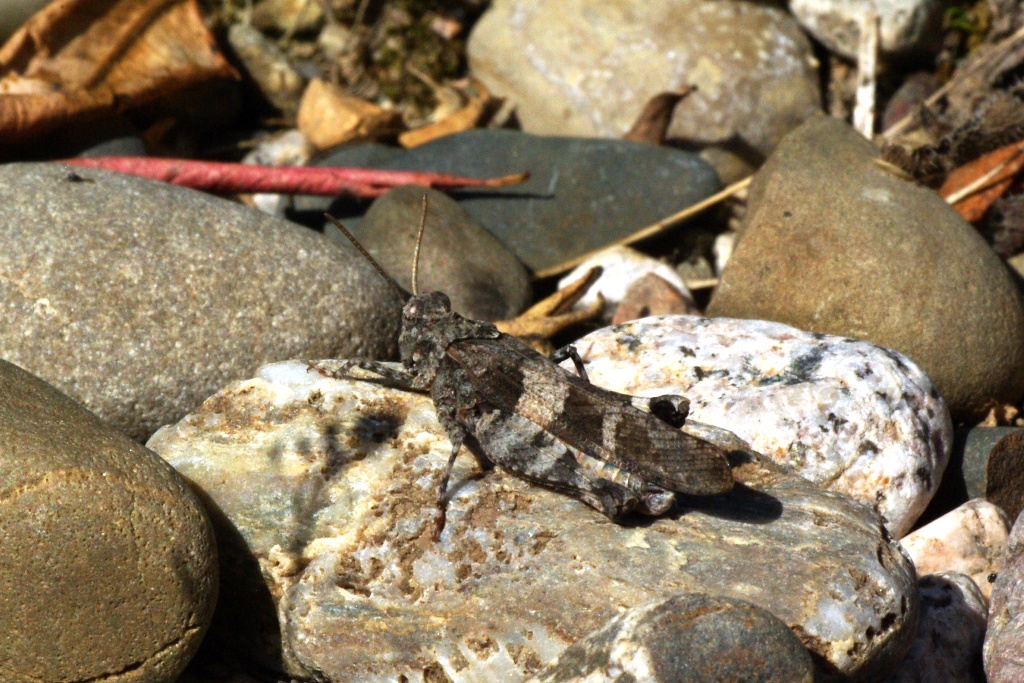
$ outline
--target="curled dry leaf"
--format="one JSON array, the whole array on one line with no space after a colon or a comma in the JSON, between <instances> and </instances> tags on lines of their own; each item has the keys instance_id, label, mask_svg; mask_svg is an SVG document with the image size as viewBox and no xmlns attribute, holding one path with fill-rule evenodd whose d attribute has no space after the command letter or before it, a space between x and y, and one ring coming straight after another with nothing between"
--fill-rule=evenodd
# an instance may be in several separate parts
<instances>
[{"instance_id":1,"label":"curled dry leaf","mask_svg":"<svg viewBox=\"0 0 1024 683\"><path fill-rule=\"evenodd\" d=\"M604 299L599 294L596 301L584 310L569 310L580 299L602 274L603 270L600 266L595 266L580 279L573 282L536 304L513 320L501 321L494 323L500 332L516 337L536 350L548 356L554 349L549 339L569 326L582 322L599 318L604 308Z\"/></svg>"},{"instance_id":2,"label":"curled dry leaf","mask_svg":"<svg viewBox=\"0 0 1024 683\"><path fill-rule=\"evenodd\" d=\"M70 0L51 3L25 23L0 50L0 140L23 142L79 119L107 112L122 111L178 89L215 77L238 77L217 49L194 0Z\"/></svg>"},{"instance_id":3,"label":"curled dry leaf","mask_svg":"<svg viewBox=\"0 0 1024 683\"><path fill-rule=\"evenodd\" d=\"M503 100L492 96L489 92L481 83L474 81L477 94L471 98L466 105L452 114L434 123L402 133L398 139L399 144L406 148L412 148L442 137L474 128L484 123L500 106Z\"/></svg>"},{"instance_id":4,"label":"curled dry leaf","mask_svg":"<svg viewBox=\"0 0 1024 683\"><path fill-rule=\"evenodd\" d=\"M998 149L953 170L939 190L940 195L953 205L954 209L966 220L973 223L979 220L994 202L1008 190L1014 179L1024 166L1024 142L1019 142Z\"/></svg>"},{"instance_id":5,"label":"curled dry leaf","mask_svg":"<svg viewBox=\"0 0 1024 683\"><path fill-rule=\"evenodd\" d=\"M384 109L372 103L349 94L343 88L319 79L313 79L305 90L298 110L297 127L314 148L321 150L345 143L376 139L393 135L402 127L401 115L398 111Z\"/></svg>"},{"instance_id":6,"label":"curled dry leaf","mask_svg":"<svg viewBox=\"0 0 1024 683\"><path fill-rule=\"evenodd\" d=\"M669 91L660 93L651 98L646 104L630 129L623 135L623 139L657 145L663 144L676 106L680 101L696 90L696 86L687 85L676 91Z\"/></svg>"}]
</instances>

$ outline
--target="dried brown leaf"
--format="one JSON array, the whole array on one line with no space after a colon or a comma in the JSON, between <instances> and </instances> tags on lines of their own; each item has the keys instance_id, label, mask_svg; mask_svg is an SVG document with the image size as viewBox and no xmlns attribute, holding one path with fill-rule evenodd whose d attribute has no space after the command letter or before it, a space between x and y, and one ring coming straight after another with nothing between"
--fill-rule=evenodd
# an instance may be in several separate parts
<instances>
[{"instance_id":1,"label":"dried brown leaf","mask_svg":"<svg viewBox=\"0 0 1024 683\"><path fill-rule=\"evenodd\" d=\"M486 121L501 104L503 100L493 97L481 83L475 83L478 93L466 105L449 116L435 123L408 131L399 136L398 141L401 146L407 148L412 148L442 137L474 128L479 126Z\"/></svg>"},{"instance_id":2,"label":"dried brown leaf","mask_svg":"<svg viewBox=\"0 0 1024 683\"><path fill-rule=\"evenodd\" d=\"M600 276L604 270L599 266L595 266L586 273L584 277L569 284L533 306L515 319L495 323L499 331L516 337L542 353L550 354L553 349L549 339L566 328L579 323L599 318L604 308L605 302L603 297L599 294L595 302L583 310L569 310L587 291Z\"/></svg>"},{"instance_id":3,"label":"dried brown leaf","mask_svg":"<svg viewBox=\"0 0 1024 683\"><path fill-rule=\"evenodd\" d=\"M952 204L955 210L966 220L973 223L981 218L995 201L1007 191L1016 176L1024 166L1024 143L1017 143L993 151L952 171L939 190L940 195Z\"/></svg>"},{"instance_id":4,"label":"dried brown leaf","mask_svg":"<svg viewBox=\"0 0 1024 683\"><path fill-rule=\"evenodd\" d=\"M238 77L218 51L194 0L71 0L50 4L26 22L0 50L0 139L21 142L80 119L108 112L123 111L179 89L215 77Z\"/></svg>"},{"instance_id":5,"label":"dried brown leaf","mask_svg":"<svg viewBox=\"0 0 1024 683\"><path fill-rule=\"evenodd\" d=\"M696 90L696 86L686 86L676 91L669 91L660 93L651 98L646 104L630 129L623 135L623 139L655 145L663 144L676 106L680 101Z\"/></svg>"},{"instance_id":6,"label":"dried brown leaf","mask_svg":"<svg viewBox=\"0 0 1024 683\"><path fill-rule=\"evenodd\" d=\"M345 143L393 136L402 126L400 113L394 110L387 110L367 101L349 94L342 88L319 79L313 79L306 88L299 106L297 117L297 126L311 145L317 149L321 150Z\"/></svg>"}]
</instances>

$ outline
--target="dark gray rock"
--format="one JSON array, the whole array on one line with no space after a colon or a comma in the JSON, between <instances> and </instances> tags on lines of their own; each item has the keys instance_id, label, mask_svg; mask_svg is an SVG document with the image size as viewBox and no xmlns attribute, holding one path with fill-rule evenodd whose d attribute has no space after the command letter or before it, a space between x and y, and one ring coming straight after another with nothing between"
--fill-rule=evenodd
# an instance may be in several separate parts
<instances>
[{"instance_id":1,"label":"dark gray rock","mask_svg":"<svg viewBox=\"0 0 1024 683\"><path fill-rule=\"evenodd\" d=\"M752 183L744 227L707 311L709 315L774 320L807 330L863 339L898 350L919 364L935 383L954 416L980 411L993 399L1013 403L1024 391L1024 312L1020 294L1007 269L978 233L934 192L891 175L875 163L879 150L844 123L821 115L810 120L784 139Z\"/></svg>"},{"instance_id":2,"label":"dark gray rock","mask_svg":"<svg viewBox=\"0 0 1024 683\"><path fill-rule=\"evenodd\" d=\"M688 422L685 429L733 450L735 490L716 498L686 497L669 516L622 527L573 499L527 483L498 469L484 473L468 453L459 457L451 478L447 521L439 541L434 540L437 489L452 448L428 398L363 381L331 379L318 371L339 370L335 361L281 363L264 367L257 378L231 385L178 424L161 429L148 444L200 487L213 510L226 557L223 605L235 618L223 620L221 635L294 675L343 681L391 678L467 681L501 675L513 681L530 674L623 610L689 591L748 601L780 618L810 650L819 673L867 681L879 677L901 659L912 638L918 616L914 568L873 511L843 495L826 491L746 450L730 433Z\"/></svg>"},{"instance_id":3,"label":"dark gray rock","mask_svg":"<svg viewBox=\"0 0 1024 683\"><path fill-rule=\"evenodd\" d=\"M709 681L744 681L748 683L811 683L814 679L813 666L807 650L785 623L770 613L744 601L696 594L681 594L655 604L633 608L611 620L606 626L570 646L550 665L530 679L530 683L697 683Z\"/></svg>"},{"instance_id":4,"label":"dark gray rock","mask_svg":"<svg viewBox=\"0 0 1024 683\"><path fill-rule=\"evenodd\" d=\"M379 168L428 171L483 178L501 176L528 171L532 177L524 184L488 190L467 190L451 193L467 211L532 270L542 270L622 238L711 195L721 187L712 168L693 154L668 148L617 140L535 136L508 130L471 130L427 143L380 163ZM298 201L297 208L308 213L330 202ZM329 165L329 156L320 162Z\"/></svg>"},{"instance_id":5,"label":"dark gray rock","mask_svg":"<svg viewBox=\"0 0 1024 683\"><path fill-rule=\"evenodd\" d=\"M926 522L971 499L982 498L1000 507L1011 520L1016 518L1024 508L1024 429L1013 427L976 427L969 430L956 431L949 463L940 486L931 504L922 517Z\"/></svg>"},{"instance_id":6,"label":"dark gray rock","mask_svg":"<svg viewBox=\"0 0 1024 683\"><path fill-rule=\"evenodd\" d=\"M112 683L173 683L197 649L210 622L216 600L218 568L214 533L199 501L183 479L158 456L129 439L43 381L9 363L0 361L0 540L0 624L0 679L7 681L108 681Z\"/></svg>"},{"instance_id":7,"label":"dark gray rock","mask_svg":"<svg viewBox=\"0 0 1024 683\"><path fill-rule=\"evenodd\" d=\"M985 674L989 683L1018 683L1024 679L1024 513L1015 520L1009 537L1004 568L1000 571L993 587L989 608L987 628L983 650Z\"/></svg>"},{"instance_id":8,"label":"dark gray rock","mask_svg":"<svg viewBox=\"0 0 1024 683\"><path fill-rule=\"evenodd\" d=\"M411 273L415 243L421 219L423 197L427 196L428 208L419 261L418 291L442 291L450 297L455 310L472 319L495 320L513 318L529 303L531 290L529 276L522 264L496 239L479 225L459 204L441 192L416 186L405 186L390 190L374 202L364 218L352 232L380 265L408 291L412 291ZM348 239L333 224L325 228L325 235L351 247Z\"/></svg>"},{"instance_id":9,"label":"dark gray rock","mask_svg":"<svg viewBox=\"0 0 1024 683\"><path fill-rule=\"evenodd\" d=\"M907 656L894 673L884 679L884 683L986 683L981 658L986 625L987 607L985 598L971 577L960 573L951 572L939 574L928 574L920 578L921 614L915 639Z\"/></svg>"},{"instance_id":10,"label":"dark gray rock","mask_svg":"<svg viewBox=\"0 0 1024 683\"><path fill-rule=\"evenodd\" d=\"M17 164L0 167L0 202L5 210L0 225L0 356L47 380L135 438L144 439L159 426L174 421L227 382L250 375L262 362L299 357L387 356L395 351L401 309L394 293L358 254L343 252L320 235L222 199L162 183L93 170L76 169L80 181L69 180L67 169L55 164Z\"/></svg>"}]
</instances>

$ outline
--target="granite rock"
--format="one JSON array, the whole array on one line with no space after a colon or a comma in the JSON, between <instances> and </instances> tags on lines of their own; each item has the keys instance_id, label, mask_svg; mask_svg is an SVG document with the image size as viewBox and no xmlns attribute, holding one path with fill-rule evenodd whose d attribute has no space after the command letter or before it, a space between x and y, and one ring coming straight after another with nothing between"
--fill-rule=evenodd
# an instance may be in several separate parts
<instances>
[{"instance_id":1,"label":"granite rock","mask_svg":"<svg viewBox=\"0 0 1024 683\"><path fill-rule=\"evenodd\" d=\"M9 363L0 360L0 540L0 624L0 679L7 681L108 681L112 683L173 683L197 649L210 622L216 600L218 565L213 531L200 502L184 480L158 456L134 442L43 381Z\"/></svg>"},{"instance_id":2,"label":"granite rock","mask_svg":"<svg viewBox=\"0 0 1024 683\"><path fill-rule=\"evenodd\" d=\"M823 116L813 118L787 137L754 179L740 238L707 310L709 315L773 320L811 331L861 338L898 350L912 359L931 377L954 415L979 411L992 399L1011 403L1024 393L1024 312L1020 295L1005 266L977 232L935 193L889 174L875 163L879 151L843 122Z\"/></svg>"},{"instance_id":3,"label":"granite rock","mask_svg":"<svg viewBox=\"0 0 1024 683\"><path fill-rule=\"evenodd\" d=\"M494 2L473 28L467 48L471 72L495 94L515 101L517 117L526 131L537 134L619 137L629 129L646 103L658 93L691 84L699 88L678 106L668 132L670 138L709 146L703 153L726 183L738 179L755 169L781 138L820 107L818 77L811 46L795 20L780 8L740 1L669 0L655 3L638 3L622 0L545 2L541 0L502 0Z\"/></svg>"},{"instance_id":4,"label":"granite rock","mask_svg":"<svg viewBox=\"0 0 1024 683\"><path fill-rule=\"evenodd\" d=\"M980 499L975 499L905 536L900 542L913 561L920 576L950 572L957 572L970 576L980 589L986 601L990 596L992 588L991 576L998 574L1003 565L1009 531L1009 525L1005 515L997 506Z\"/></svg>"},{"instance_id":5,"label":"granite rock","mask_svg":"<svg viewBox=\"0 0 1024 683\"><path fill-rule=\"evenodd\" d=\"M426 171L483 178L530 172L527 182L503 188L473 189L450 193L471 215L532 270L541 270L603 247L713 194L721 187L713 169L693 153L627 141L537 136L515 131L478 129L446 136L393 156L379 147L343 149L338 156L346 162L364 155L377 168ZM341 218L360 211L344 200L332 203L324 198L297 198L295 204L301 216L315 216L317 226L322 225L324 209ZM336 166L331 154L317 163Z\"/></svg>"},{"instance_id":6,"label":"granite rock","mask_svg":"<svg viewBox=\"0 0 1024 683\"><path fill-rule=\"evenodd\" d=\"M845 496L824 491L745 449L735 435L691 422L685 429L730 449L738 487L718 498L687 497L671 514L637 526L619 526L574 499L529 484L498 469L484 473L473 457L460 456L451 477L447 522L439 540L434 540L437 488L451 447L427 397L384 387L377 382L333 379L339 361L281 363L264 367L255 379L230 385L187 418L158 432L148 444L202 489L229 546L222 553L239 561L225 563L222 605L238 618L222 622L235 642L263 652L278 642L278 665L292 675L341 681L383 678L519 681L624 610L687 591L745 600L776 615L800 637L821 671L867 681L896 664L909 644L918 615L913 566L873 511ZM273 632L256 632L259 623Z\"/></svg>"},{"instance_id":7,"label":"granite rock","mask_svg":"<svg viewBox=\"0 0 1024 683\"><path fill-rule=\"evenodd\" d=\"M696 594L680 594L654 604L633 608L614 618L605 626L570 646L550 665L530 679L529 683L698 683L706 681L723 681L812 683L815 675L809 654L795 634L780 620L770 613L744 601Z\"/></svg>"},{"instance_id":8,"label":"granite rock","mask_svg":"<svg viewBox=\"0 0 1024 683\"><path fill-rule=\"evenodd\" d=\"M871 10L878 16L879 48L883 58L888 58L935 52L941 45L943 12L946 5L940 0L790 0L790 10L799 22L831 51L853 60L857 58L862 19Z\"/></svg>"},{"instance_id":9,"label":"granite rock","mask_svg":"<svg viewBox=\"0 0 1024 683\"><path fill-rule=\"evenodd\" d=\"M411 272L416 239L421 219L424 196L428 200L427 215L420 254L418 291L442 291L451 298L454 310L469 318L492 321L513 318L529 304L531 292L529 276L524 267L507 248L480 226L458 203L439 191L415 186L405 186L392 189L374 201L364 218L352 232L380 265L407 291L412 291ZM348 239L332 226L337 234L329 233L348 244Z\"/></svg>"},{"instance_id":10,"label":"granite rock","mask_svg":"<svg viewBox=\"0 0 1024 683\"><path fill-rule=\"evenodd\" d=\"M915 639L906 657L894 673L884 679L884 683L986 683L981 658L987 618L987 604L974 581L964 574L952 572L923 575L919 582L921 612Z\"/></svg>"},{"instance_id":11,"label":"granite rock","mask_svg":"<svg viewBox=\"0 0 1024 683\"><path fill-rule=\"evenodd\" d=\"M989 606L989 616L984 645L984 670L989 683L1014 683L1024 680L1024 604L1024 520L1024 513L1014 523L1009 537L1004 567L995 580Z\"/></svg>"},{"instance_id":12,"label":"granite rock","mask_svg":"<svg viewBox=\"0 0 1024 683\"><path fill-rule=\"evenodd\" d=\"M615 391L638 395L680 394L689 398L691 418L732 431L750 443L751 447L812 481L873 506L883 516L890 533L899 538L909 530L938 487L949 453L952 431L949 415L930 380L913 363L897 352L860 341L807 333L778 323L682 316L645 319L598 330L575 342L592 382Z\"/></svg>"},{"instance_id":13,"label":"granite rock","mask_svg":"<svg viewBox=\"0 0 1024 683\"><path fill-rule=\"evenodd\" d=\"M0 167L0 199L5 209L0 225L0 321L0 356L40 376L134 438L144 439L160 426L177 419L229 381L249 376L261 363L307 355L380 357L395 353L400 320L400 303L386 282L357 254L343 252L322 237L299 227L209 195L161 183L96 170L76 169L77 182L58 164L13 164Z\"/></svg>"}]
</instances>

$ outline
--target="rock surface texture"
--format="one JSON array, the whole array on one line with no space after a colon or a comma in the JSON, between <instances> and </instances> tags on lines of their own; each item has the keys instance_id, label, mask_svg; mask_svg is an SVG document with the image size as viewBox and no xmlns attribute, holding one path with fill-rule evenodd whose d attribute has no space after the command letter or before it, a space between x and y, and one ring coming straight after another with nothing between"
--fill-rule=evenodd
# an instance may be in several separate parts
<instances>
[{"instance_id":1,"label":"rock surface texture","mask_svg":"<svg viewBox=\"0 0 1024 683\"><path fill-rule=\"evenodd\" d=\"M978 586L985 599L989 599L992 589L992 578L1003 568L1009 533L1009 525L1005 515L997 506L980 499L975 499L907 535L900 543L913 560L919 576L949 572L956 572L968 575Z\"/></svg>"},{"instance_id":2,"label":"rock surface texture","mask_svg":"<svg viewBox=\"0 0 1024 683\"><path fill-rule=\"evenodd\" d=\"M928 377L903 355L865 342L804 332L779 323L681 316L645 319L595 331L574 343L584 361L592 383L620 392L638 395L681 394L689 399L691 418L732 431L750 443L751 447L811 480L877 508L894 537L904 535L927 505L940 482L953 439L949 414Z\"/></svg>"},{"instance_id":3,"label":"rock surface texture","mask_svg":"<svg viewBox=\"0 0 1024 683\"><path fill-rule=\"evenodd\" d=\"M389 679L519 681L624 610L688 591L744 600L773 613L801 638L820 670L868 681L896 663L910 644L917 618L916 580L912 566L874 512L842 495L824 491L747 450L733 449L735 491L717 498L686 497L672 513L639 526L620 526L569 497L530 485L497 469L484 473L467 453L459 457L451 480L447 520L439 540L433 540L438 484L451 448L428 398L363 381L333 379L320 373L338 371L336 360L313 364L293 362L265 366L257 378L229 386L180 423L156 433L149 445L200 486L218 512L213 519L235 531L221 534L225 557L250 558L226 565L223 606L237 610L237 621L225 620L228 636L250 648L279 641L279 663L292 675L315 675L334 681ZM739 440L723 431L688 423L695 434L735 447ZM252 629L260 623L274 632L259 634Z\"/></svg>"},{"instance_id":4,"label":"rock surface texture","mask_svg":"<svg viewBox=\"0 0 1024 683\"><path fill-rule=\"evenodd\" d=\"M323 238L296 226L206 194L124 175L81 169L72 177L58 164L10 164L0 168L0 202L5 208L0 230L0 356L40 376L134 438L144 439L160 426L175 420L230 381L248 376L263 362L306 356L383 356L395 352L401 306L391 289L359 254L343 252Z\"/></svg>"},{"instance_id":5,"label":"rock surface texture","mask_svg":"<svg viewBox=\"0 0 1024 683\"><path fill-rule=\"evenodd\" d=\"M1024 524L1022 515L1015 521L1009 538L1005 565L994 583L989 608L989 617L984 646L984 669L989 683L1009 683L1024 680Z\"/></svg>"},{"instance_id":6,"label":"rock surface texture","mask_svg":"<svg viewBox=\"0 0 1024 683\"><path fill-rule=\"evenodd\" d=\"M107 681L111 683L173 683L197 649L210 622L216 600L218 568L214 533L200 502L183 479L155 454L134 442L44 382L13 365L0 362L0 568L0 680L21 683L32 681Z\"/></svg>"},{"instance_id":7,"label":"rock surface texture","mask_svg":"<svg viewBox=\"0 0 1024 683\"><path fill-rule=\"evenodd\" d=\"M896 672L884 679L884 683L986 683L981 661L987 614L987 603L974 581L964 574L951 572L923 576L919 583L921 602L921 616L918 624L917 635L906 658L899 665Z\"/></svg>"},{"instance_id":8,"label":"rock surface texture","mask_svg":"<svg viewBox=\"0 0 1024 683\"><path fill-rule=\"evenodd\" d=\"M550 665L530 679L528 683L563 683L574 681L593 683L679 683L713 681L812 683L815 674L807 650L786 624L771 614L744 601L694 594L681 594L657 603L634 608L611 620L609 624L571 646Z\"/></svg>"},{"instance_id":9,"label":"rock surface texture","mask_svg":"<svg viewBox=\"0 0 1024 683\"><path fill-rule=\"evenodd\" d=\"M362 160L384 169L425 171L488 178L528 172L531 176L525 183L480 192L477 188L451 194L467 212L532 270L539 271L585 253L603 247L707 197L721 188L714 170L693 152L627 141L532 135L516 131L476 129L446 136L395 155L381 150L379 145L339 150L336 154L320 159L318 163L326 166ZM314 214L317 226L323 224L322 213L332 203L326 198L303 197L295 205L305 215Z\"/></svg>"},{"instance_id":10,"label":"rock surface texture","mask_svg":"<svg viewBox=\"0 0 1024 683\"><path fill-rule=\"evenodd\" d=\"M793 18L780 8L735 1L670 0L654 3L638 3L625 0L545 2L541 0L499 0L480 18L469 39L468 54L471 71L495 94L512 99L524 130L535 134L619 137L629 129L647 101L661 92L691 84L699 88L677 107L668 136L715 146L704 153L726 183L736 179L761 161L784 135L820 108L820 94L810 43Z\"/></svg>"},{"instance_id":11,"label":"rock surface texture","mask_svg":"<svg viewBox=\"0 0 1024 683\"><path fill-rule=\"evenodd\" d=\"M807 330L863 339L898 350L912 359L932 378L953 414L977 412L993 399L1011 403L1024 393L1024 313L1020 295L1004 264L979 234L931 189L919 187L889 174L875 163L879 151L843 122L822 116L809 120L785 139L754 179L742 233L707 311L708 315L773 320Z\"/></svg>"},{"instance_id":12,"label":"rock surface texture","mask_svg":"<svg viewBox=\"0 0 1024 683\"><path fill-rule=\"evenodd\" d=\"M793 0L788 4L793 14L810 33L830 49L850 59L857 59L862 23L869 10L878 15L879 48L884 57L905 56L911 53L924 53L937 49L941 42L942 15L945 5L939 0Z\"/></svg>"},{"instance_id":13,"label":"rock surface texture","mask_svg":"<svg viewBox=\"0 0 1024 683\"><path fill-rule=\"evenodd\" d=\"M675 290L679 298L689 305L687 313L697 310L692 294L676 271L668 265L630 247L618 246L603 250L584 261L559 281L558 288L563 289L585 277L592 268L600 266L603 272L572 307L577 310L586 308L596 302L599 295L605 300L605 306L602 318L605 322L612 322L619 306L626 298L632 287L646 276L655 276L664 281L665 286Z\"/></svg>"},{"instance_id":14,"label":"rock surface texture","mask_svg":"<svg viewBox=\"0 0 1024 683\"><path fill-rule=\"evenodd\" d=\"M418 292L442 291L451 298L454 310L470 318L489 321L513 318L529 303L531 291L529 277L523 265L495 238L481 226L456 202L443 193L412 186L394 188L375 200L353 234L380 264L408 291L412 291L411 277L413 257L424 197L429 201L420 254Z\"/></svg>"}]
</instances>

